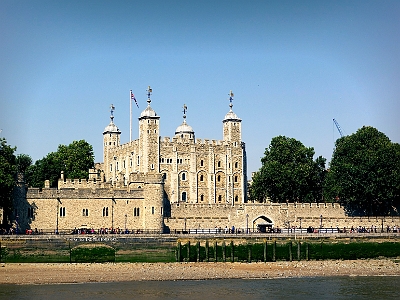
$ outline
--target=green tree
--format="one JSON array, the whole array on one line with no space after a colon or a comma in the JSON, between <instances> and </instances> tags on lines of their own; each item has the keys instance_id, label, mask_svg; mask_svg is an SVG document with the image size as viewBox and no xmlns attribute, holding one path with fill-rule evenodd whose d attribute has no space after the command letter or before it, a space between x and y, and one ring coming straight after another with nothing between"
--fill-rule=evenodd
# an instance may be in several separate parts
<instances>
[{"instance_id":1,"label":"green tree","mask_svg":"<svg viewBox=\"0 0 400 300\"><path fill-rule=\"evenodd\" d=\"M29 166L31 166L32 162L32 158L28 155L24 154L20 154L16 157L16 161L17 171L20 173L25 173Z\"/></svg>"},{"instance_id":2,"label":"green tree","mask_svg":"<svg viewBox=\"0 0 400 300\"><path fill-rule=\"evenodd\" d=\"M16 163L16 158L14 154L16 148L11 146L7 145L6 139L0 137L0 207L4 208L6 212L4 215L7 215L7 210L11 209L12 205L12 201L11 197L15 181Z\"/></svg>"},{"instance_id":3,"label":"green tree","mask_svg":"<svg viewBox=\"0 0 400 300\"><path fill-rule=\"evenodd\" d=\"M57 187L57 183L62 171L64 171L65 178L82 179L87 179L89 175L88 170L94 167L94 155L92 146L83 140L78 141L74 141L67 146L65 145L59 145L57 151L49 153L46 157L35 162L36 163L27 169L28 184L33 187L44 187L44 180L50 180L50 187Z\"/></svg>"},{"instance_id":4,"label":"green tree","mask_svg":"<svg viewBox=\"0 0 400 300\"><path fill-rule=\"evenodd\" d=\"M340 138L336 141L336 145L330 165L330 169L327 176L327 192L331 198L335 198L345 205L350 214L358 213L370 215L385 215L394 209L399 206L400 176L400 145L392 142L385 134L372 127L364 126L354 134Z\"/></svg>"},{"instance_id":5,"label":"green tree","mask_svg":"<svg viewBox=\"0 0 400 300\"><path fill-rule=\"evenodd\" d=\"M302 202L314 202L322 200L322 189L326 172L325 167L326 159L321 156L314 161L313 158L315 149L306 147L299 141L283 136L279 136L272 139L270 145L265 151L265 155L261 160L262 166L258 172L254 175L252 184L250 190L250 198L259 201L264 201L267 196L273 202L293 202L297 201Z\"/></svg>"}]
</instances>

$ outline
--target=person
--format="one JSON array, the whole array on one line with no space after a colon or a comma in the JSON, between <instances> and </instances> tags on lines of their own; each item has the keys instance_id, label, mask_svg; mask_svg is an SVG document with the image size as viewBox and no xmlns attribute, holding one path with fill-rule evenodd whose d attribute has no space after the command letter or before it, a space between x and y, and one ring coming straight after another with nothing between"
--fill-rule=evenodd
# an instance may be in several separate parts
<instances>
[{"instance_id":1,"label":"person","mask_svg":"<svg viewBox=\"0 0 400 300\"><path fill-rule=\"evenodd\" d=\"M235 228L236 227L232 226L232 233L235 233Z\"/></svg>"}]
</instances>

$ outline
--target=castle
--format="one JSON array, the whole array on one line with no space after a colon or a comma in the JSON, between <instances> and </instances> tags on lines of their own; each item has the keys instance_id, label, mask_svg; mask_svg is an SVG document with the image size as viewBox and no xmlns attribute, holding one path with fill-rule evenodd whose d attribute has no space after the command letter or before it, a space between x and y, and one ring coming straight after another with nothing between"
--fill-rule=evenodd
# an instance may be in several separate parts
<instances>
[{"instance_id":1,"label":"castle","mask_svg":"<svg viewBox=\"0 0 400 300\"><path fill-rule=\"evenodd\" d=\"M222 121L223 140L195 139L195 132L186 120L187 106L183 107L183 122L178 126L172 138L160 138L160 118L151 106L151 88L148 87L147 108L141 112L139 119L139 139L120 145L121 132L114 122L112 105L110 122L103 131L103 162L96 164L95 169L90 170L88 180L66 179L62 173L57 188L50 188L48 180L43 189L31 188L25 189L22 178L17 184L14 207L14 218L21 230L38 228L43 230L62 231L67 232L75 228L100 228L128 230L132 232L150 231L156 233L183 231L210 232L210 229L234 227L249 230L256 230L259 224L277 227L324 227L365 226L390 224L390 219L351 218L346 216L344 209L337 203L322 204L314 203L299 204L295 203L282 204L276 203L249 203L247 199L246 156L245 144L242 140L241 133L242 120L233 112L233 92L230 93L229 109ZM392 218L391 223L398 221Z\"/></svg>"}]
</instances>

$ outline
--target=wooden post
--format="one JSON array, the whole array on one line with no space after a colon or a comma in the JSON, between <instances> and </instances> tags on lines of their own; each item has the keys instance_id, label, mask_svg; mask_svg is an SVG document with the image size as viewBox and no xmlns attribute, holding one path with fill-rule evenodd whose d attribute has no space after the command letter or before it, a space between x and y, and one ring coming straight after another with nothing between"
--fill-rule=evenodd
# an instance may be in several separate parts
<instances>
[{"instance_id":1,"label":"wooden post","mask_svg":"<svg viewBox=\"0 0 400 300\"><path fill-rule=\"evenodd\" d=\"M223 241L222 246L222 252L223 258L223 262L226 262L226 246L225 241Z\"/></svg>"},{"instance_id":2,"label":"wooden post","mask_svg":"<svg viewBox=\"0 0 400 300\"><path fill-rule=\"evenodd\" d=\"M197 256L197 262L201 261L200 260L200 243L201 242L197 241L196 246L197 254L196 252Z\"/></svg>"},{"instance_id":3,"label":"wooden post","mask_svg":"<svg viewBox=\"0 0 400 300\"><path fill-rule=\"evenodd\" d=\"M252 249L252 245L250 244L248 244L248 263L251 263L252 257L252 251L251 253Z\"/></svg>"},{"instance_id":4,"label":"wooden post","mask_svg":"<svg viewBox=\"0 0 400 300\"><path fill-rule=\"evenodd\" d=\"M177 259L176 257L177 262L180 262L181 260L181 243L182 242L178 241L177 250Z\"/></svg>"},{"instance_id":5,"label":"wooden post","mask_svg":"<svg viewBox=\"0 0 400 300\"><path fill-rule=\"evenodd\" d=\"M217 262L217 241L215 241L214 244L214 262Z\"/></svg>"},{"instance_id":6,"label":"wooden post","mask_svg":"<svg viewBox=\"0 0 400 300\"><path fill-rule=\"evenodd\" d=\"M231 246L231 261L233 264L234 260L234 244L232 240L230 244Z\"/></svg>"},{"instance_id":7,"label":"wooden post","mask_svg":"<svg viewBox=\"0 0 400 300\"><path fill-rule=\"evenodd\" d=\"M205 247L205 251L206 259L205 257L206 262L209 262L209 243L207 239L206 242Z\"/></svg>"},{"instance_id":8,"label":"wooden post","mask_svg":"<svg viewBox=\"0 0 400 300\"><path fill-rule=\"evenodd\" d=\"M298 241L297 246L297 260L300 261L301 259L301 245L300 241Z\"/></svg>"},{"instance_id":9,"label":"wooden post","mask_svg":"<svg viewBox=\"0 0 400 300\"><path fill-rule=\"evenodd\" d=\"M264 262L267 262L267 241L265 241L264 244Z\"/></svg>"},{"instance_id":10,"label":"wooden post","mask_svg":"<svg viewBox=\"0 0 400 300\"><path fill-rule=\"evenodd\" d=\"M306 247L306 259L308 262L309 258L309 245L307 242Z\"/></svg>"},{"instance_id":11,"label":"wooden post","mask_svg":"<svg viewBox=\"0 0 400 300\"><path fill-rule=\"evenodd\" d=\"M188 241L187 246L187 262L190 262L190 241Z\"/></svg>"},{"instance_id":12,"label":"wooden post","mask_svg":"<svg viewBox=\"0 0 400 300\"><path fill-rule=\"evenodd\" d=\"M272 252L273 256L272 261L274 261L275 263L276 259L276 241L274 241L273 246L273 254Z\"/></svg>"}]
</instances>

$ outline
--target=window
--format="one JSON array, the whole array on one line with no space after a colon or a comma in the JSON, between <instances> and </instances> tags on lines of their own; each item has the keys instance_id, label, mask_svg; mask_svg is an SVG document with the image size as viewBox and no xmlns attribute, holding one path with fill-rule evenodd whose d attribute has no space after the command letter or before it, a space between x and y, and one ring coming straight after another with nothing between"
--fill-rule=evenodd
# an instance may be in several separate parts
<instances>
[{"instance_id":1,"label":"window","mask_svg":"<svg viewBox=\"0 0 400 300\"><path fill-rule=\"evenodd\" d=\"M203 202L204 200L204 195L201 195L200 197L200 201Z\"/></svg>"},{"instance_id":2,"label":"window","mask_svg":"<svg viewBox=\"0 0 400 300\"><path fill-rule=\"evenodd\" d=\"M235 177L234 181L237 182L238 182L238 176L235 176Z\"/></svg>"},{"instance_id":3,"label":"window","mask_svg":"<svg viewBox=\"0 0 400 300\"><path fill-rule=\"evenodd\" d=\"M119 170L119 166L117 161L116 163L116 168L117 172Z\"/></svg>"},{"instance_id":4,"label":"window","mask_svg":"<svg viewBox=\"0 0 400 300\"><path fill-rule=\"evenodd\" d=\"M32 207L28 207L28 218L33 218L34 212L34 208Z\"/></svg>"},{"instance_id":5,"label":"window","mask_svg":"<svg viewBox=\"0 0 400 300\"><path fill-rule=\"evenodd\" d=\"M235 162L235 168L238 168L238 162Z\"/></svg>"},{"instance_id":6,"label":"window","mask_svg":"<svg viewBox=\"0 0 400 300\"><path fill-rule=\"evenodd\" d=\"M163 173L163 179L166 180L167 178L167 173Z\"/></svg>"},{"instance_id":7,"label":"window","mask_svg":"<svg viewBox=\"0 0 400 300\"><path fill-rule=\"evenodd\" d=\"M238 202L238 196L235 196L235 202Z\"/></svg>"},{"instance_id":8,"label":"window","mask_svg":"<svg viewBox=\"0 0 400 300\"><path fill-rule=\"evenodd\" d=\"M125 169L126 168L126 164L124 159L123 164L123 168Z\"/></svg>"},{"instance_id":9,"label":"window","mask_svg":"<svg viewBox=\"0 0 400 300\"><path fill-rule=\"evenodd\" d=\"M217 166L218 164L218 168L221 167L221 162L219 160Z\"/></svg>"},{"instance_id":10,"label":"window","mask_svg":"<svg viewBox=\"0 0 400 300\"><path fill-rule=\"evenodd\" d=\"M112 164L110 164L110 170L112 173Z\"/></svg>"},{"instance_id":11,"label":"window","mask_svg":"<svg viewBox=\"0 0 400 300\"><path fill-rule=\"evenodd\" d=\"M136 207L134 209L134 216L137 217L140 215L139 209L140 208Z\"/></svg>"},{"instance_id":12,"label":"window","mask_svg":"<svg viewBox=\"0 0 400 300\"><path fill-rule=\"evenodd\" d=\"M187 196L186 192L182 192L182 201L185 202L186 202L187 198Z\"/></svg>"},{"instance_id":13,"label":"window","mask_svg":"<svg viewBox=\"0 0 400 300\"><path fill-rule=\"evenodd\" d=\"M203 179L203 175L200 175L200 180L202 183Z\"/></svg>"},{"instance_id":14,"label":"window","mask_svg":"<svg viewBox=\"0 0 400 300\"><path fill-rule=\"evenodd\" d=\"M66 212L65 207L60 207L60 217L65 217L66 216Z\"/></svg>"},{"instance_id":15,"label":"window","mask_svg":"<svg viewBox=\"0 0 400 300\"><path fill-rule=\"evenodd\" d=\"M139 167L140 161L140 156L137 156L137 164Z\"/></svg>"},{"instance_id":16,"label":"window","mask_svg":"<svg viewBox=\"0 0 400 300\"><path fill-rule=\"evenodd\" d=\"M82 212L83 217L84 216L88 216L89 215L88 210L89 209L83 209Z\"/></svg>"},{"instance_id":17,"label":"window","mask_svg":"<svg viewBox=\"0 0 400 300\"><path fill-rule=\"evenodd\" d=\"M218 195L218 202L221 202L222 200L222 196L220 195Z\"/></svg>"},{"instance_id":18,"label":"window","mask_svg":"<svg viewBox=\"0 0 400 300\"><path fill-rule=\"evenodd\" d=\"M151 169L154 169L154 164L151 164Z\"/></svg>"},{"instance_id":19,"label":"window","mask_svg":"<svg viewBox=\"0 0 400 300\"><path fill-rule=\"evenodd\" d=\"M221 176L219 174L217 177L217 181L220 182L221 180Z\"/></svg>"},{"instance_id":20,"label":"window","mask_svg":"<svg viewBox=\"0 0 400 300\"><path fill-rule=\"evenodd\" d=\"M186 174L187 173L183 172L181 178L183 179L181 180L186 180Z\"/></svg>"},{"instance_id":21,"label":"window","mask_svg":"<svg viewBox=\"0 0 400 300\"><path fill-rule=\"evenodd\" d=\"M108 217L108 207L103 207L103 217Z\"/></svg>"},{"instance_id":22,"label":"window","mask_svg":"<svg viewBox=\"0 0 400 300\"><path fill-rule=\"evenodd\" d=\"M155 211L153 206L152 209L152 214L154 214L154 210Z\"/></svg>"},{"instance_id":23,"label":"window","mask_svg":"<svg viewBox=\"0 0 400 300\"><path fill-rule=\"evenodd\" d=\"M201 166L205 165L204 164L203 160L201 160L200 163Z\"/></svg>"}]
</instances>

